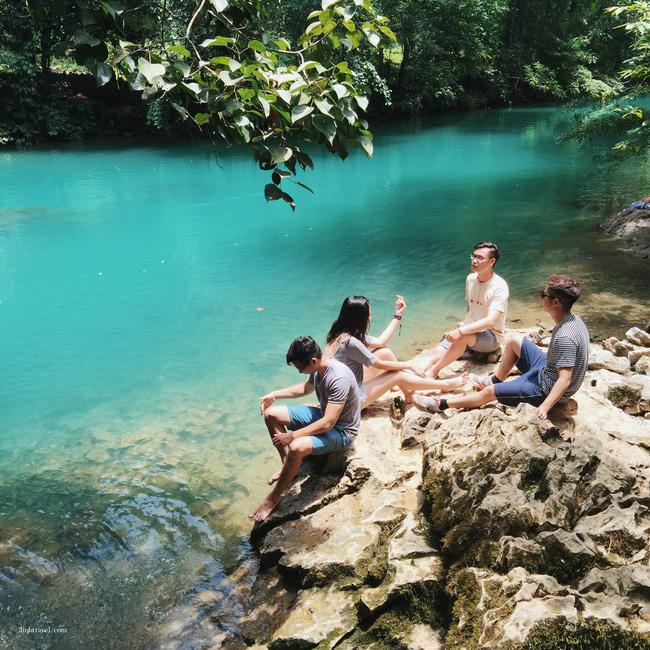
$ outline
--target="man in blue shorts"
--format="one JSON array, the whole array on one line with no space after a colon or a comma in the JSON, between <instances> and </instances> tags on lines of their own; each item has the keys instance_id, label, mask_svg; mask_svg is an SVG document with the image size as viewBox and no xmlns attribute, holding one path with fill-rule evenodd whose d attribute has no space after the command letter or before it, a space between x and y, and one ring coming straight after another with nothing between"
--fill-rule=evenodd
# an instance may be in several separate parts
<instances>
[{"instance_id":1,"label":"man in blue shorts","mask_svg":"<svg viewBox=\"0 0 650 650\"><path fill-rule=\"evenodd\" d=\"M303 458L310 454L318 455L347 449L358 433L360 422L360 403L357 382L351 370L342 363L333 358L323 357L320 347L311 337L305 336L293 340L286 356L287 364L293 364L299 372L309 375L308 381L269 393L261 398L260 408L273 443L280 455L283 467L268 480L270 485L275 484L273 489L262 502L249 516L256 521L264 521L279 502L281 494L298 473ZM303 397L315 391L320 407L302 405L296 406L271 406L276 399L286 399Z\"/></svg>"},{"instance_id":2,"label":"man in blue shorts","mask_svg":"<svg viewBox=\"0 0 650 650\"><path fill-rule=\"evenodd\" d=\"M543 353L526 337L514 337L508 341L500 363L494 375L487 377L478 377L471 374L469 379L482 388L481 392L448 400L419 396L415 397L415 405L424 410L439 412L449 408L475 408L494 400L509 406L515 406L522 402L532 404L539 419L547 419L548 412L556 403L563 404L578 390L584 378L588 366L589 333L583 321L571 312L572 305L580 296L581 288L578 282L566 275L551 275L546 282L545 290L541 294L543 308L553 319L555 323L547 354ZM515 364L522 374L511 381L505 380Z\"/></svg>"}]
</instances>

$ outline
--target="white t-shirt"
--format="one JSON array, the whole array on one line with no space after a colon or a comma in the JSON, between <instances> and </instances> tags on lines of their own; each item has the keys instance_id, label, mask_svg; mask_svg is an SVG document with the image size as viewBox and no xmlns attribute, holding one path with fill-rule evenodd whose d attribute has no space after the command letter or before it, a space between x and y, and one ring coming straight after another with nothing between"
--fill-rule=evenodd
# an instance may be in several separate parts
<instances>
[{"instance_id":1,"label":"white t-shirt","mask_svg":"<svg viewBox=\"0 0 650 650\"><path fill-rule=\"evenodd\" d=\"M501 339L505 325L506 316L509 293L508 285L503 278L495 273L485 282L480 282L476 273L472 273L467 276L466 283L466 298L468 306L468 311L464 319L465 323L469 324L487 317L489 311L497 311L501 314L494 327L490 329Z\"/></svg>"}]
</instances>

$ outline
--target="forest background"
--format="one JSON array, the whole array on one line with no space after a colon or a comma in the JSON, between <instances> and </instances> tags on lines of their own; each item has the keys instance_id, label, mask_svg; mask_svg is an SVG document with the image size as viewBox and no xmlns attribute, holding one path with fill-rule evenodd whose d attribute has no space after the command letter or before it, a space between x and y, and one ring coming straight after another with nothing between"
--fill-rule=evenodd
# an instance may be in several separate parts
<instances>
[{"instance_id":1,"label":"forest background","mask_svg":"<svg viewBox=\"0 0 650 650\"><path fill-rule=\"evenodd\" d=\"M201 130L218 142L249 144L260 167L273 173L265 191L267 199L294 200L280 188L282 179L313 163L301 148L304 142L317 142L344 159L352 146L372 155L372 137L366 117L373 120L530 102L592 102L590 111L577 111L573 138L584 139L613 130L626 134L610 155L619 157L647 151L646 115L636 98L647 92L650 13L648 2L612 7L599 0L376 0L267 0L0 0L0 143L8 146L156 131Z\"/></svg>"}]
</instances>

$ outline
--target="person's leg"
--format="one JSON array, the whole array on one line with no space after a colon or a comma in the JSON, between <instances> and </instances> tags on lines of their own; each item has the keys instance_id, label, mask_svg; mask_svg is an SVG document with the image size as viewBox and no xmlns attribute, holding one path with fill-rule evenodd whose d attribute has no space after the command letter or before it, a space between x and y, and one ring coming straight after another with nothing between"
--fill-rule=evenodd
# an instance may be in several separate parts
<instances>
[{"instance_id":1,"label":"person's leg","mask_svg":"<svg viewBox=\"0 0 650 650\"><path fill-rule=\"evenodd\" d=\"M272 440L274 435L278 433L284 433L287 429L296 430L308 425L322 417L322 412L316 407L312 407L304 405L296 406L274 406L268 408L265 414L265 422ZM278 445L277 449L283 465L286 458L288 450L286 446ZM268 481L270 486L278 480L282 471L282 465L281 468L270 477Z\"/></svg>"},{"instance_id":2,"label":"person's leg","mask_svg":"<svg viewBox=\"0 0 650 650\"><path fill-rule=\"evenodd\" d=\"M469 334L460 337L458 340L450 344L444 339L437 347L441 348L445 351L430 368L427 372L427 376L437 378L441 370L448 365L459 358L463 354L467 348L475 344L477 337L473 334Z\"/></svg>"},{"instance_id":3,"label":"person's leg","mask_svg":"<svg viewBox=\"0 0 650 650\"><path fill-rule=\"evenodd\" d=\"M501 381L504 381L517 363L521 356L521 352L523 337L519 336L511 337L507 342L499 364L494 374L495 377Z\"/></svg>"},{"instance_id":4,"label":"person's leg","mask_svg":"<svg viewBox=\"0 0 650 650\"><path fill-rule=\"evenodd\" d=\"M363 383L365 394L364 408L371 404L396 384L405 394L409 394L417 390L434 390L451 391L456 390L467 382L467 376L463 376L447 380L441 380L430 378L422 378L410 372L404 371L388 371Z\"/></svg>"},{"instance_id":5,"label":"person's leg","mask_svg":"<svg viewBox=\"0 0 650 650\"><path fill-rule=\"evenodd\" d=\"M373 353L378 359L386 361L397 361L395 354L388 348L380 348L373 351ZM374 377L381 371L379 368L369 367L365 367L363 375L364 382Z\"/></svg>"},{"instance_id":6,"label":"person's leg","mask_svg":"<svg viewBox=\"0 0 650 650\"><path fill-rule=\"evenodd\" d=\"M312 452L312 444L310 435L293 440L287 447L286 457L277 481L273 489L261 503L249 516L256 521L263 521L268 517L279 502L282 493L298 473L303 458Z\"/></svg>"},{"instance_id":7,"label":"person's leg","mask_svg":"<svg viewBox=\"0 0 650 650\"><path fill-rule=\"evenodd\" d=\"M474 392L467 395L456 398L446 399L448 407L460 409L461 408L468 409L477 408L491 401L497 400L496 399L494 391L494 385L478 392Z\"/></svg>"},{"instance_id":8,"label":"person's leg","mask_svg":"<svg viewBox=\"0 0 650 650\"><path fill-rule=\"evenodd\" d=\"M284 433L291 424L291 415L287 406L273 405L267 409L264 415L265 424L273 441L274 434ZM287 451L285 446L276 446L283 464L286 457ZM278 479L281 469L269 478L269 486Z\"/></svg>"}]
</instances>

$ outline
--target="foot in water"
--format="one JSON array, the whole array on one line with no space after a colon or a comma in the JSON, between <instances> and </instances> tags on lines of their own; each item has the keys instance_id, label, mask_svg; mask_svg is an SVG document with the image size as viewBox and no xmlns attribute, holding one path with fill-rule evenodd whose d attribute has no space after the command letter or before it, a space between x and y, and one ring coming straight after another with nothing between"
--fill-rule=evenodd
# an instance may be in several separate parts
<instances>
[{"instance_id":1,"label":"foot in water","mask_svg":"<svg viewBox=\"0 0 650 650\"><path fill-rule=\"evenodd\" d=\"M268 495L254 511L248 515L250 518L257 522L264 521L272 512L279 502L279 497L275 498L270 495Z\"/></svg>"},{"instance_id":2,"label":"foot in water","mask_svg":"<svg viewBox=\"0 0 650 650\"><path fill-rule=\"evenodd\" d=\"M281 473L281 469L276 472L268 479L268 483L269 485L273 485L279 478Z\"/></svg>"}]
</instances>

